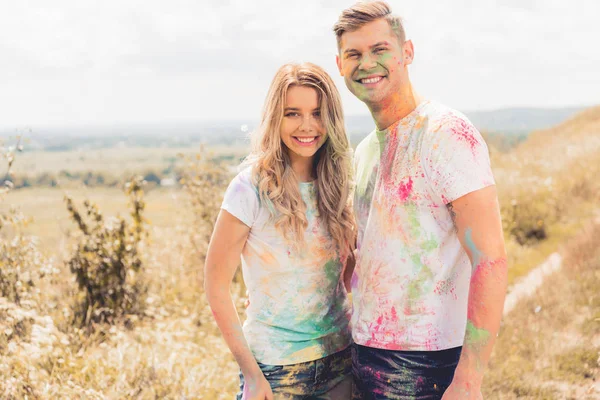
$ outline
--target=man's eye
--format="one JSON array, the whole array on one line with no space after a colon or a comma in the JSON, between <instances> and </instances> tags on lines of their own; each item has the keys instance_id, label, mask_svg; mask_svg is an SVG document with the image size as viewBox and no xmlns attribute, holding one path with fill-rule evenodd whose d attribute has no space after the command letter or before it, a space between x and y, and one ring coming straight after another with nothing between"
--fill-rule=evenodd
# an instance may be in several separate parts
<instances>
[{"instance_id":1,"label":"man's eye","mask_svg":"<svg viewBox=\"0 0 600 400\"><path fill-rule=\"evenodd\" d=\"M350 53L352 54L348 54L347 57L347 58L354 59L358 58L359 55L356 53Z\"/></svg>"},{"instance_id":2,"label":"man's eye","mask_svg":"<svg viewBox=\"0 0 600 400\"><path fill-rule=\"evenodd\" d=\"M383 48L377 48L373 51L378 54L383 52L387 49Z\"/></svg>"}]
</instances>

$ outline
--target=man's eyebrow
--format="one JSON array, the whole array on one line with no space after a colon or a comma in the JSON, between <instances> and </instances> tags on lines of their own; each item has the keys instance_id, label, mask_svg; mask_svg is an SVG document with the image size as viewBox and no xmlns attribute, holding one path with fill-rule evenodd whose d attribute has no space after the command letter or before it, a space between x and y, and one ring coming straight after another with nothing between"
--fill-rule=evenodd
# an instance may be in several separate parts
<instances>
[{"instance_id":1,"label":"man's eyebrow","mask_svg":"<svg viewBox=\"0 0 600 400\"><path fill-rule=\"evenodd\" d=\"M354 49L350 48L352 49L347 49L344 51L344 55L345 54L352 52L357 52L358 54L358 50Z\"/></svg>"},{"instance_id":2,"label":"man's eyebrow","mask_svg":"<svg viewBox=\"0 0 600 400\"><path fill-rule=\"evenodd\" d=\"M389 43L386 41L381 41L383 42L379 42L371 46L370 47L370 48L374 48L380 46L389 46Z\"/></svg>"}]
</instances>

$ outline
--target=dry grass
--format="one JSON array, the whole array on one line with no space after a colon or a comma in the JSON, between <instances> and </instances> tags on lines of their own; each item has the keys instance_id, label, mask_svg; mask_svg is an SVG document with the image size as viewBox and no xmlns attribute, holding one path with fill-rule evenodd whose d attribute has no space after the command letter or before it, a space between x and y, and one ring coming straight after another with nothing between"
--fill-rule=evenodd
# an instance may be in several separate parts
<instances>
[{"instance_id":1,"label":"dry grass","mask_svg":"<svg viewBox=\"0 0 600 400\"><path fill-rule=\"evenodd\" d=\"M600 398L600 385L596 382L600 376L600 294L600 224L596 223L584 230L566 247L563 268L548 278L534 296L520 302L513 312L505 318L485 382L485 398L512 399L595 399Z\"/></svg>"}]
</instances>

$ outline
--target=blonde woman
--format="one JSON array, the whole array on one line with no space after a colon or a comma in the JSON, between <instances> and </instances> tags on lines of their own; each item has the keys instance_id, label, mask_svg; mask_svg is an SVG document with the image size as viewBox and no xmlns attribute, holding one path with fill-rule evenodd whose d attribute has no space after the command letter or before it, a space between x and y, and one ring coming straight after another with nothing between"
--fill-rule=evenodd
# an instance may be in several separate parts
<instances>
[{"instance_id":1,"label":"blonde woman","mask_svg":"<svg viewBox=\"0 0 600 400\"><path fill-rule=\"evenodd\" d=\"M339 94L332 80L322 68L310 63L284 65L276 73L266 99L260 127L253 135L253 149L245 164L249 165L234 178L227 190L210 244L205 267L205 290L216 321L241 370L239 399L349 399L351 395L351 354L350 305L342 276L345 261L351 257L355 239L355 231L351 208L348 204L351 181L351 151L345 131ZM241 255L244 280L248 288L250 303L247 309L247 318L242 329L229 289Z\"/></svg>"}]
</instances>

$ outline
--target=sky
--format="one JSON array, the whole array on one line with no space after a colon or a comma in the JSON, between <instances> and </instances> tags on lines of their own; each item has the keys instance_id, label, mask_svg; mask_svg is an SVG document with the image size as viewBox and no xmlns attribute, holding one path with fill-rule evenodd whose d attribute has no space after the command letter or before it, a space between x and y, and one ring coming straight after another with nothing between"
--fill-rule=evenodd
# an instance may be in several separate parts
<instances>
[{"instance_id":1,"label":"sky","mask_svg":"<svg viewBox=\"0 0 600 400\"><path fill-rule=\"evenodd\" d=\"M332 75L340 91L347 116L367 114L368 109L348 92L335 64L336 46L332 28L340 12L354 1L280 0L102 0L38 0L18 1L0 0L0 127L17 129L40 126L100 125L130 123L171 123L226 119L258 119L271 80L276 70L286 62L310 61L322 66ZM415 44L415 60L409 71L416 90L422 95L463 111L486 110L515 106L546 107L582 106L600 104L600 26L597 22L600 6L598 0L414 0L392 1L388 3L404 20L408 38Z\"/></svg>"}]
</instances>

